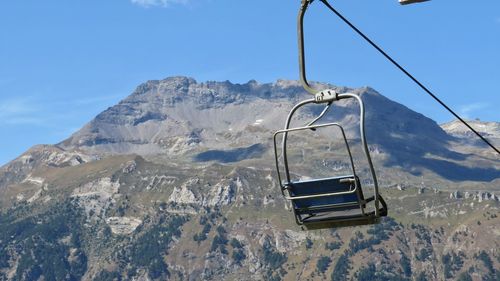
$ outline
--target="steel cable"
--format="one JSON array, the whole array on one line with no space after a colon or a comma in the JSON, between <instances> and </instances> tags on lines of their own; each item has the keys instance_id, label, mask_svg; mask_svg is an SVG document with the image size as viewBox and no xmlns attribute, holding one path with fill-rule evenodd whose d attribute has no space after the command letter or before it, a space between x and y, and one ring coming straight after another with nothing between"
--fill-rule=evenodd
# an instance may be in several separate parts
<instances>
[{"instance_id":1,"label":"steel cable","mask_svg":"<svg viewBox=\"0 0 500 281\"><path fill-rule=\"evenodd\" d=\"M473 128L462 118L456 113L440 99L418 80L403 67L390 56L381 48L355 26L339 12L326 0L320 0L323 4L341 19L345 23L373 47L387 59L407 76L429 95L454 116L469 129L474 133L485 143L489 146L500 155L500 150Z\"/></svg>"}]
</instances>

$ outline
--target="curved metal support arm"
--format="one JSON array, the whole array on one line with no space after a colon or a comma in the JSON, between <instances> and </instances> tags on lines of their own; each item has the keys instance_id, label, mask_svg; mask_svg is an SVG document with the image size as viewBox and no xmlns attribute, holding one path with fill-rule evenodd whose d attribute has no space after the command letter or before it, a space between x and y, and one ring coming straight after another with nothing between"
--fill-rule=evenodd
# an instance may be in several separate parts
<instances>
[{"instance_id":1,"label":"curved metal support arm","mask_svg":"<svg viewBox=\"0 0 500 281\"><path fill-rule=\"evenodd\" d=\"M308 7L314 0L302 0L302 1L298 16L297 23L298 44L299 50L299 63L300 81L304 89L310 94L315 95L319 90L312 88L307 80L306 73L304 43L304 31L303 26L304 16L306 12Z\"/></svg>"},{"instance_id":2,"label":"curved metal support arm","mask_svg":"<svg viewBox=\"0 0 500 281\"><path fill-rule=\"evenodd\" d=\"M364 104L361 98L357 95L350 93L345 93L337 95L337 99L355 98L358 102L360 109L360 131L362 144L369 166L372 176L374 184L375 194L375 212L376 216L379 216L379 190L377 177L375 171L368 147L366 139L365 130L365 109Z\"/></svg>"},{"instance_id":3,"label":"curved metal support arm","mask_svg":"<svg viewBox=\"0 0 500 281\"><path fill-rule=\"evenodd\" d=\"M317 122L319 120L327 113L330 108L332 104L332 102L329 102L325 107L322 112L321 112L319 116L318 116L314 119L305 125L307 126L311 126Z\"/></svg>"},{"instance_id":4,"label":"curved metal support arm","mask_svg":"<svg viewBox=\"0 0 500 281\"><path fill-rule=\"evenodd\" d=\"M301 107L307 104L316 102L315 101L315 99L310 99L303 101L293 107L286 119L285 130L290 128L290 122L291 124L292 117L297 110ZM286 130L283 135L282 143L283 159L286 166L287 168L288 166L288 158L286 152L287 141L288 133ZM290 174L288 169L289 168L285 169L285 175L288 183L289 181L290 183Z\"/></svg>"}]
</instances>

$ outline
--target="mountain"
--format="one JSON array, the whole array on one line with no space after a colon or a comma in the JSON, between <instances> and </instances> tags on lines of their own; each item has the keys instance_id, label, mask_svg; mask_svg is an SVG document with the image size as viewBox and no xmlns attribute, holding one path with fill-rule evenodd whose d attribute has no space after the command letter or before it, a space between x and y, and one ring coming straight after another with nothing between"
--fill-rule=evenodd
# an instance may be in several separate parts
<instances>
[{"instance_id":1,"label":"mountain","mask_svg":"<svg viewBox=\"0 0 500 281\"><path fill-rule=\"evenodd\" d=\"M482 122L478 120L468 120L467 122L477 131L483 136L487 138L490 142L496 145L500 144L500 122ZM475 140L477 143L478 139L477 136L458 120L457 120L440 125L447 133L463 140L466 140L473 143Z\"/></svg>"},{"instance_id":2,"label":"mountain","mask_svg":"<svg viewBox=\"0 0 500 281\"><path fill-rule=\"evenodd\" d=\"M266 144L269 149L269 138L274 131L280 129L288 111L298 100L307 98L298 82L281 80L271 84L260 84L254 81L241 85L228 82L219 83L215 82L197 83L194 79L183 77L173 77L158 81L150 81L138 87L132 95L100 114L82 129L58 146L65 149L79 149L92 153L128 154L133 153L143 155L168 154L182 154L210 149L223 149L248 147L255 144ZM360 95L364 99L367 106L367 134L371 145L390 158L383 164L390 167L402 165L416 175L420 175L423 169L430 170L446 178L457 180L464 180L468 179L489 181L498 176L498 172L487 164L479 162L472 167L464 167L456 162L470 162L468 156L452 150L450 144L457 138L448 134L434 121L384 97L371 88L353 89L332 87L342 92L350 91ZM332 110L331 119L344 124L349 137L358 137L358 126L357 105L352 101L342 102ZM300 118L307 118L321 111L322 106L314 106ZM494 159L495 155L490 153L486 156Z\"/></svg>"},{"instance_id":3,"label":"mountain","mask_svg":"<svg viewBox=\"0 0 500 281\"><path fill-rule=\"evenodd\" d=\"M354 89L317 83L344 92L356 93L366 102L367 136L383 195L389 203L389 217L379 225L303 232L295 223L277 186L272 143L273 132L283 127L286 115L295 103L309 97L296 81L279 80L274 83L197 82L188 77L172 77L143 83L130 96L99 114L81 129L59 144L35 146L0 169L0 280L166 280L448 280L470 277L474 280L494 280L500 276L499 225L500 163L499 157L471 139L455 122L442 125L387 98L369 87ZM349 166L338 132L312 132L290 136L293 175L298 177L348 172ZM360 148L357 105L351 101L341 101L329 111L326 121L337 121L344 126L361 179L368 190L371 184ZM324 108L320 105L313 105L299 113L294 124L306 124ZM480 131L497 142L499 124L478 122L472 124L485 129Z\"/></svg>"}]
</instances>

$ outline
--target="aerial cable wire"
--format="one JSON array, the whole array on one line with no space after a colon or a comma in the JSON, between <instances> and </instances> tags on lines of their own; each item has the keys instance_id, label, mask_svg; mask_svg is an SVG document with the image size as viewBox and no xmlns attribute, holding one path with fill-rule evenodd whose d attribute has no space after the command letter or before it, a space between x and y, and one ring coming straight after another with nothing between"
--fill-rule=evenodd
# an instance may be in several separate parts
<instances>
[{"instance_id":1,"label":"aerial cable wire","mask_svg":"<svg viewBox=\"0 0 500 281\"><path fill-rule=\"evenodd\" d=\"M429 95L454 116L469 129L474 133L485 143L500 155L500 150L473 128L462 118L433 93L417 79L402 66L389 55L380 47L375 43L353 24L339 12L326 0L319 0L344 22L367 42L373 47L387 59L407 76Z\"/></svg>"}]
</instances>

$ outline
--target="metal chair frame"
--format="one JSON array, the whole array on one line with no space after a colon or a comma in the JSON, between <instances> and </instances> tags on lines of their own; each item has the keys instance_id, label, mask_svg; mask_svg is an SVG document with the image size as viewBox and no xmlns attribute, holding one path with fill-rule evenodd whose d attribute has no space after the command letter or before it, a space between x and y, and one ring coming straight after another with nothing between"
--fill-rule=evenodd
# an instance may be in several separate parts
<instances>
[{"instance_id":1,"label":"metal chair frame","mask_svg":"<svg viewBox=\"0 0 500 281\"><path fill-rule=\"evenodd\" d=\"M366 140L365 131L365 109L362 99L357 95L350 93L339 93L333 89L316 90L307 82L304 43L304 32L303 25L304 17L308 7L314 0L302 0L297 20L297 28L299 56L299 65L300 81L304 89L315 97L303 101L294 106L288 115L284 129L277 132L273 135L276 167L281 191L285 198L291 202L296 220L299 225L305 225L309 228L321 228L336 225L357 225L377 222L380 217L387 215L387 207L384 200L380 195L377 178ZM334 126L340 128L348 153L351 164L352 175L342 177L321 179L317 182L311 181L304 181L292 182L288 164L287 145L288 133L303 130L315 129ZM344 99L356 99L360 108L360 132L362 147L367 159L374 186L374 196L368 199L364 199L360 182L356 174L353 158L349 146L344 130L338 123L314 124L325 116L333 103ZM316 206L309 209L312 216L303 218L301 213L304 209L295 204L301 200L317 199L340 196L352 196L354 193L357 197L357 204L361 211L361 215L344 217L330 217L324 220L320 219L309 225L309 218L315 216L314 212L339 209L355 206L353 202L345 204L332 204L325 206ZM294 128L290 128L292 117L299 108L313 103L318 104L326 104L324 110L313 120L305 126ZM297 183L307 186L325 184L325 182L336 189L339 185L348 186L347 190L334 190L317 194L300 195L296 196L292 190ZM277 136L283 135L281 147L283 163L285 174L285 181L282 180L280 169ZM365 209L369 201L374 201L375 208L374 212L366 212Z\"/></svg>"},{"instance_id":2,"label":"metal chair frame","mask_svg":"<svg viewBox=\"0 0 500 281\"><path fill-rule=\"evenodd\" d=\"M334 96L336 100L329 100L327 105L320 115L305 126L290 128L292 118L299 108L313 103L317 104L326 102L317 97L305 100L299 103L293 107L287 117L284 129L276 132L273 137L275 154L275 162L281 191L286 200L291 201L296 221L299 225L306 225L307 228L323 228L321 225L319 227L314 222L312 226L307 224L307 219L302 218L301 209L297 207L294 201L308 199L339 196L343 195L356 194L357 198L357 205L361 211L361 215L348 218L337 218L333 215L320 223L328 227L345 224L353 225L376 223L380 217L387 214L387 208L385 203L379 193L378 183L366 140L364 116L365 116L365 108L363 102L360 97L352 93L336 94L332 95L330 90L325 90L330 92L328 95ZM316 130L327 127L335 127L339 128L349 157L352 175L344 176L338 183L350 183L349 190L335 191L318 194L313 194L301 196L295 196L291 187L298 184L304 184L306 181L292 181L290 174L288 159L287 146L288 137L289 133L305 130ZM351 98L357 99L360 110L360 134L362 147L367 160L374 185L374 195L372 200L365 200L363 196L361 185L357 176L351 151L343 127L337 123L328 123L315 125L315 123L325 116L334 101ZM340 204L333 204L330 206L316 206L308 209L312 215L319 209L329 209L342 208L347 206ZM281 149L282 157L282 169L280 167L278 145L278 136L282 135ZM372 212L366 212L365 209L368 202L374 200L375 210ZM323 181L333 180L332 178L327 178L323 179L317 179L319 185ZM353 207L353 202L350 202L346 204ZM317 96L324 96L321 91ZM284 181L281 171L284 170ZM310 180L307 184L311 184Z\"/></svg>"}]
</instances>

